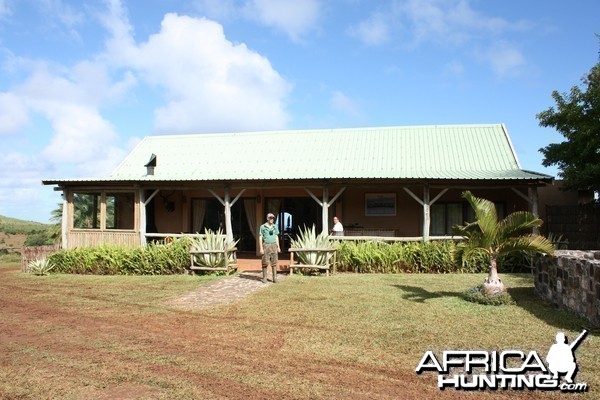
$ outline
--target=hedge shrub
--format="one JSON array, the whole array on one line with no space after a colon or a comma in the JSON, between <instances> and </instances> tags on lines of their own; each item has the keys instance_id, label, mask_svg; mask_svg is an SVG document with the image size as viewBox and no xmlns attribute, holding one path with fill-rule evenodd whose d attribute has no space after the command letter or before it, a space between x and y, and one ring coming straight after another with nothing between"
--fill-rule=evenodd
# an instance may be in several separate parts
<instances>
[{"instance_id":1,"label":"hedge shrub","mask_svg":"<svg viewBox=\"0 0 600 400\"><path fill-rule=\"evenodd\" d=\"M95 247L62 250L49 256L49 261L55 266L52 272L79 274L116 275L158 275L183 274L190 265L189 254L189 240L184 238L175 240L167 245L150 243L144 248L128 248L108 245Z\"/></svg>"},{"instance_id":2,"label":"hedge shrub","mask_svg":"<svg viewBox=\"0 0 600 400\"><path fill-rule=\"evenodd\" d=\"M413 273L476 273L487 272L489 267L489 259L481 254L464 260L456 259L455 254L455 241L405 242L396 242L390 243L378 241L341 241L338 245L337 270L341 272L374 273L398 273L402 272ZM527 255L516 255L500 260L500 270L507 272L523 272L528 270L530 264Z\"/></svg>"}]
</instances>

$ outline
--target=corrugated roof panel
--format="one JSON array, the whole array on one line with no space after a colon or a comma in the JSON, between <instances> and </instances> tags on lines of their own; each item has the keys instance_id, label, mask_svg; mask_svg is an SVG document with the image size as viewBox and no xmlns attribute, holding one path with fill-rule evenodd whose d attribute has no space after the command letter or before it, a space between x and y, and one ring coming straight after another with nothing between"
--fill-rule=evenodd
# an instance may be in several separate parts
<instances>
[{"instance_id":1,"label":"corrugated roof panel","mask_svg":"<svg viewBox=\"0 0 600 400\"><path fill-rule=\"evenodd\" d=\"M521 172L507 134L501 124L487 125L460 125L369 128L259 132L248 133L151 136L144 138L107 180L139 181L170 180L194 181L353 178L440 179L539 179L546 176ZM154 176L147 176L145 165L152 154L156 154L157 162Z\"/></svg>"}]
</instances>

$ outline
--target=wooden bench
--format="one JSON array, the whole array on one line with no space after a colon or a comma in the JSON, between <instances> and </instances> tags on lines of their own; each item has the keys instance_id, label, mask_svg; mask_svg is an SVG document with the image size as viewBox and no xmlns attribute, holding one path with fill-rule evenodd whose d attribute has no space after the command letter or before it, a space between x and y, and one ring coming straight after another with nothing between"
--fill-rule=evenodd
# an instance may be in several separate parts
<instances>
[{"instance_id":1,"label":"wooden bench","mask_svg":"<svg viewBox=\"0 0 600 400\"><path fill-rule=\"evenodd\" d=\"M190 248L190 272L196 270L221 271L225 271L228 276L230 269L237 269L237 248L233 248L228 250L194 250ZM225 261L225 267L211 267L195 266L195 255L208 255L211 254L222 254ZM233 255L233 261L232 263L228 260L230 255Z\"/></svg>"},{"instance_id":2,"label":"wooden bench","mask_svg":"<svg viewBox=\"0 0 600 400\"><path fill-rule=\"evenodd\" d=\"M303 268L312 269L325 270L327 276L329 276L330 269L333 274L335 272L336 264L336 259L337 249L333 248L289 248L290 256L290 275L294 273L294 269L299 269ZM308 264L303 264L294 260L294 253L303 253L307 253L311 252L322 253L326 253L326 260L324 265Z\"/></svg>"}]
</instances>

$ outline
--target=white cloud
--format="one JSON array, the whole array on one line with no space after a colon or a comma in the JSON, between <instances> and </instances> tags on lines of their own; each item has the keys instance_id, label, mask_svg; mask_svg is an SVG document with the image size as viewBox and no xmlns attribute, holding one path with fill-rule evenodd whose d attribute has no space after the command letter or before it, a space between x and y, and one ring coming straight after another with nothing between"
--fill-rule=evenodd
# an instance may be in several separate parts
<instances>
[{"instance_id":1,"label":"white cloud","mask_svg":"<svg viewBox=\"0 0 600 400\"><path fill-rule=\"evenodd\" d=\"M27 108L21 98L12 93L0 93L0 135L11 134L17 133L29 120Z\"/></svg>"},{"instance_id":2,"label":"white cloud","mask_svg":"<svg viewBox=\"0 0 600 400\"><path fill-rule=\"evenodd\" d=\"M107 0L108 13L103 13L101 20L108 33L104 50L88 58L70 65L51 64L46 61L10 56L5 67L6 72L25 78L0 94L0 134L6 135L22 131L24 126L40 117L49 123L50 131L23 138L20 144L36 140L35 148L43 148L39 153L28 155L4 147L0 165L0 210L16 211L20 204L35 204L44 189L40 184L41 179L59 173L59 177L104 176L109 175L140 138L134 138L122 146L119 132L103 114L104 109L116 107L123 99L136 102L134 88L151 89L163 94L163 103L154 107L155 130L171 133L285 128L289 118L284 106L291 87L271 65L268 59L242 44L235 44L227 39L220 24L209 20L169 14L164 17L159 31L142 42L136 42L133 29L119 0ZM45 0L44 5L58 14L62 24L74 26L80 23L77 15L61 1ZM304 32L300 24L288 31L297 37ZM7 2L0 0L0 7L6 7Z\"/></svg>"},{"instance_id":3,"label":"white cloud","mask_svg":"<svg viewBox=\"0 0 600 400\"><path fill-rule=\"evenodd\" d=\"M189 133L205 131L221 131L285 128L289 117L284 108L284 101L290 89L289 85L272 67L268 59L249 49L243 44L234 44L226 38L221 25L213 21L174 14L167 14L161 24L161 30L139 45L132 43L128 35L122 35L126 30L127 22L112 21L109 26L116 27L115 35L110 41L110 49L117 52L108 54L110 61L132 68L146 82L165 91L166 104L155 110L155 129L162 133Z\"/></svg>"},{"instance_id":4,"label":"white cloud","mask_svg":"<svg viewBox=\"0 0 600 400\"><path fill-rule=\"evenodd\" d=\"M378 46L388 41L390 33L389 22L385 15L380 12L375 12L367 19L348 29L348 33L362 41L365 44L369 46Z\"/></svg>"},{"instance_id":5,"label":"white cloud","mask_svg":"<svg viewBox=\"0 0 600 400\"><path fill-rule=\"evenodd\" d=\"M330 99L330 103L333 108L338 111L348 114L352 115L356 115L361 113L361 109L358 103L350 98L340 91L335 91L332 95Z\"/></svg>"},{"instance_id":6,"label":"white cloud","mask_svg":"<svg viewBox=\"0 0 600 400\"><path fill-rule=\"evenodd\" d=\"M282 31L288 35L292 41L300 42L303 36L314 29L320 15L321 7L319 0L297 0L293 1L279 0L249 0L245 6L246 11L250 17L257 20L264 25L272 27Z\"/></svg>"},{"instance_id":7,"label":"white cloud","mask_svg":"<svg viewBox=\"0 0 600 400\"><path fill-rule=\"evenodd\" d=\"M12 12L8 4L9 2L9 0L0 0L0 19L1 19L10 15L11 15Z\"/></svg>"},{"instance_id":8,"label":"white cloud","mask_svg":"<svg viewBox=\"0 0 600 400\"><path fill-rule=\"evenodd\" d=\"M404 24L409 30L415 45L430 41L452 46L464 44L469 41L484 35L488 37L514 30L522 30L525 24L521 21L513 23L501 18L487 16L472 8L468 0L407 0L394 2L393 14L402 20Z\"/></svg>"},{"instance_id":9,"label":"white cloud","mask_svg":"<svg viewBox=\"0 0 600 400\"><path fill-rule=\"evenodd\" d=\"M194 0L193 3L196 9L202 12L207 16L214 19L220 20L233 18L239 14L238 8L236 7L235 0Z\"/></svg>"},{"instance_id":10,"label":"white cloud","mask_svg":"<svg viewBox=\"0 0 600 400\"><path fill-rule=\"evenodd\" d=\"M44 8L44 12L54 20L59 22L66 27L71 28L81 24L84 20L84 13L76 11L68 4L66 4L61 0L38 0Z\"/></svg>"},{"instance_id":11,"label":"white cloud","mask_svg":"<svg viewBox=\"0 0 600 400\"><path fill-rule=\"evenodd\" d=\"M498 76L502 77L518 75L522 70L526 63L525 58L520 51L508 43L500 41L493 44L483 52L482 57L485 62L489 63L492 69Z\"/></svg>"},{"instance_id":12,"label":"white cloud","mask_svg":"<svg viewBox=\"0 0 600 400\"><path fill-rule=\"evenodd\" d=\"M43 111L51 122L55 134L49 144L42 153L45 158L55 163L67 162L72 163L84 163L92 159L101 160L105 158L116 139L117 135L110 123L101 117L95 109L74 104L57 104L48 104Z\"/></svg>"},{"instance_id":13,"label":"white cloud","mask_svg":"<svg viewBox=\"0 0 600 400\"><path fill-rule=\"evenodd\" d=\"M306 35L317 28L323 7L320 0L296 0L292 1L284 0L194 0L193 4L197 10L207 17L218 20L243 19L249 20L284 33L294 42L301 43Z\"/></svg>"},{"instance_id":14,"label":"white cloud","mask_svg":"<svg viewBox=\"0 0 600 400\"><path fill-rule=\"evenodd\" d=\"M48 171L49 165L48 163L35 156L30 156L14 151L3 152L0 158L0 215L17 216L19 212L26 208L34 208L39 205L41 184L40 179L43 173Z\"/></svg>"},{"instance_id":15,"label":"white cloud","mask_svg":"<svg viewBox=\"0 0 600 400\"><path fill-rule=\"evenodd\" d=\"M444 69L444 73L451 76L463 76L465 72L465 69L464 64L456 60L453 60L445 65Z\"/></svg>"},{"instance_id":16,"label":"white cloud","mask_svg":"<svg viewBox=\"0 0 600 400\"><path fill-rule=\"evenodd\" d=\"M104 65L87 61L83 61L70 68L65 67L53 68L43 63L35 64L28 79L13 90L12 97L19 99L13 104L23 104L29 111L43 116L51 125L53 134L52 138L40 155L43 159L55 164L67 163L74 164L82 164L91 162L110 165L101 171L110 171L116 165L109 155L115 152L118 135L112 126L100 113L100 108L111 101L119 98L135 81L128 73L121 80L111 79ZM73 173L80 176L88 172L79 165ZM97 171L94 176L101 175Z\"/></svg>"},{"instance_id":17,"label":"white cloud","mask_svg":"<svg viewBox=\"0 0 600 400\"><path fill-rule=\"evenodd\" d=\"M368 45L378 45L393 38L407 48L414 48L428 43L432 43L450 49L454 52L459 51L467 53L471 57L483 57L494 73L504 76L517 73L526 61L516 45L507 40L507 35L516 31L530 30L533 26L530 22L522 20L512 21L482 13L474 8L469 0L395 0L385 9L378 9L371 16L352 27L348 32ZM493 50L501 52L494 56ZM502 56L508 57L503 61ZM488 51L477 50L482 48Z\"/></svg>"}]
</instances>

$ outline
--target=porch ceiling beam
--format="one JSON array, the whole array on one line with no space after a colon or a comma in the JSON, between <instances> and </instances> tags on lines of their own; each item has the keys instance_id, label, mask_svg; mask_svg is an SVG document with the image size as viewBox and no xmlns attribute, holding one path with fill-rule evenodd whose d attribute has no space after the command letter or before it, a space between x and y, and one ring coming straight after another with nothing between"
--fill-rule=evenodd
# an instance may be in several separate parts
<instances>
[{"instance_id":1,"label":"porch ceiling beam","mask_svg":"<svg viewBox=\"0 0 600 400\"><path fill-rule=\"evenodd\" d=\"M308 193L322 208L324 203L318 198L306 187L304 188L307 193Z\"/></svg>"},{"instance_id":2,"label":"porch ceiling beam","mask_svg":"<svg viewBox=\"0 0 600 400\"><path fill-rule=\"evenodd\" d=\"M215 191L209 188L205 189L210 192L224 207L225 205L225 199L220 197ZM233 206L246 190L244 187L238 194L230 203L230 206ZM228 190L228 188L225 189Z\"/></svg>"},{"instance_id":3,"label":"porch ceiling beam","mask_svg":"<svg viewBox=\"0 0 600 400\"><path fill-rule=\"evenodd\" d=\"M225 206L225 201L215 192L212 189L208 188L206 189L224 206Z\"/></svg>"},{"instance_id":4,"label":"porch ceiling beam","mask_svg":"<svg viewBox=\"0 0 600 400\"><path fill-rule=\"evenodd\" d=\"M431 199L430 205L432 205L444 194L449 190L446 188L445 187L432 201Z\"/></svg>"},{"instance_id":5,"label":"porch ceiling beam","mask_svg":"<svg viewBox=\"0 0 600 400\"><path fill-rule=\"evenodd\" d=\"M143 203L144 206L148 205L151 200L160 192L160 189L156 189Z\"/></svg>"},{"instance_id":6,"label":"porch ceiling beam","mask_svg":"<svg viewBox=\"0 0 600 400\"><path fill-rule=\"evenodd\" d=\"M245 188L241 190L235 198L231 201L230 206L233 206L246 190Z\"/></svg>"},{"instance_id":7,"label":"porch ceiling beam","mask_svg":"<svg viewBox=\"0 0 600 400\"><path fill-rule=\"evenodd\" d=\"M328 207L331 207L335 201L339 198L341 194L345 191L346 187L342 187L340 191L328 202Z\"/></svg>"},{"instance_id":8,"label":"porch ceiling beam","mask_svg":"<svg viewBox=\"0 0 600 400\"><path fill-rule=\"evenodd\" d=\"M217 185L193 185L187 186L151 185L138 185L134 186L79 186L69 185L68 189L72 191L86 191L107 190L107 188L114 190L130 191L141 189L149 190L153 189L164 190L206 190L210 189L215 190L223 189L225 186ZM462 185L450 184L446 185L440 184L432 184L429 188L436 189L465 190L466 189L511 189L517 187L525 188L534 186L545 186L540 184L533 185L529 183L516 184L512 185L505 184L494 186L488 184L482 185L475 184ZM230 186L231 189L245 189L249 190L270 189L292 189L311 188L318 189L323 187L317 183L310 184L299 182L298 185L287 184L276 186L252 183L250 184L235 184ZM387 186L391 184L397 184L406 187L422 188L422 183L401 182L392 180L383 182L374 181L367 183L355 183L346 181L338 183L330 183L329 187L337 187L341 186L355 188L370 188L380 186ZM59 187L54 187L55 191L64 190ZM67 186L62 187L67 189Z\"/></svg>"},{"instance_id":9,"label":"porch ceiling beam","mask_svg":"<svg viewBox=\"0 0 600 400\"><path fill-rule=\"evenodd\" d=\"M510 188L510 189L525 200L531 205L532 203L532 199L528 196L524 194L515 188L513 187Z\"/></svg>"},{"instance_id":10,"label":"porch ceiling beam","mask_svg":"<svg viewBox=\"0 0 600 400\"><path fill-rule=\"evenodd\" d=\"M414 199L421 205L423 206L424 204L424 202L416 195L409 189L405 187L403 187L403 191L404 190Z\"/></svg>"}]
</instances>

